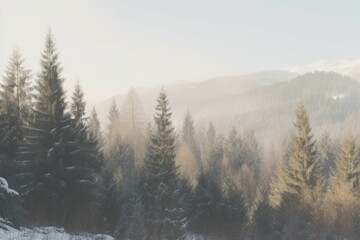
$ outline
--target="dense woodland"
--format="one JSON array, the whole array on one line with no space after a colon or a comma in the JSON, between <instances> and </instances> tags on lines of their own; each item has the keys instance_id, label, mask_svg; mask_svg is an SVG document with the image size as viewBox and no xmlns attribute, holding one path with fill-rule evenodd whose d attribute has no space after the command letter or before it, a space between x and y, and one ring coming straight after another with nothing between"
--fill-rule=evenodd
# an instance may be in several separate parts
<instances>
[{"instance_id":1,"label":"dense woodland","mask_svg":"<svg viewBox=\"0 0 360 240\"><path fill-rule=\"evenodd\" d=\"M76 85L69 102L63 86L62 66L52 33L46 35L43 53L40 57L41 72L35 73L27 69L19 50L15 50L3 75L1 86L0 143L0 174L19 195L0 190L0 216L18 226L59 226L73 232L85 231L107 233L118 239L183 239L190 233L212 239L357 239L360 234L360 185L359 146L356 132L344 132L341 139L333 139L327 131L318 140L313 137L310 120L304 103L299 103L294 112L294 130L288 141L270 143L274 146L264 152L255 136L255 130L239 132L234 128L225 136L219 134L212 123L200 129L195 129L195 124L190 111L185 114L181 129L174 129L171 117L171 102L164 89L159 92L152 121L147 121L144 115L141 102L135 90L130 90L122 107L113 102L108 113L108 124L102 131L95 109L88 116L85 111L86 105L80 84Z\"/></svg>"}]
</instances>

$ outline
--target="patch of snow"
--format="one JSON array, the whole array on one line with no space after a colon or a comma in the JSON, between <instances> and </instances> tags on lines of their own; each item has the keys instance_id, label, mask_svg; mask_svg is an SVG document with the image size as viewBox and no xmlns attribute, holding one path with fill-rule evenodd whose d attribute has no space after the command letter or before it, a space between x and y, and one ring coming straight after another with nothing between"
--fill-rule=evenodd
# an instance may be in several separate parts
<instances>
[{"instance_id":1,"label":"patch of snow","mask_svg":"<svg viewBox=\"0 0 360 240\"><path fill-rule=\"evenodd\" d=\"M65 232L63 228L47 227L37 227L32 229L26 228L22 228L19 230L8 226L7 230L3 229L0 229L0 239L5 240L63 240L75 240L73 239L80 240L115 240L114 238L108 235L100 234L93 235L88 233L74 234L70 234Z\"/></svg>"},{"instance_id":2,"label":"patch of snow","mask_svg":"<svg viewBox=\"0 0 360 240\"><path fill-rule=\"evenodd\" d=\"M9 188L7 180L4 178L0 177L0 190L5 192L6 194L10 196L15 196L20 194L16 191L10 188Z\"/></svg>"},{"instance_id":3,"label":"patch of snow","mask_svg":"<svg viewBox=\"0 0 360 240\"><path fill-rule=\"evenodd\" d=\"M345 98L345 94L340 94L332 96L333 101L334 100L338 100L343 99Z\"/></svg>"}]
</instances>

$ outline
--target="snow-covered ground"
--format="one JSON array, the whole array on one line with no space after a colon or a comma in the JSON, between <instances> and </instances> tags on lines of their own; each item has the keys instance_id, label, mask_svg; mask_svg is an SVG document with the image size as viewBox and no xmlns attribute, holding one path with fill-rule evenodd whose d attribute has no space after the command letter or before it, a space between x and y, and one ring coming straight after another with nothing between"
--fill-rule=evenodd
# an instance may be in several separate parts
<instances>
[{"instance_id":1,"label":"snow-covered ground","mask_svg":"<svg viewBox=\"0 0 360 240\"><path fill-rule=\"evenodd\" d=\"M110 236L101 234L94 235L86 233L80 234L70 234L65 232L63 228L47 227L37 227L32 229L26 228L22 228L19 230L11 227L3 223L0 223L0 239L3 240L114 240L114 238Z\"/></svg>"}]
</instances>

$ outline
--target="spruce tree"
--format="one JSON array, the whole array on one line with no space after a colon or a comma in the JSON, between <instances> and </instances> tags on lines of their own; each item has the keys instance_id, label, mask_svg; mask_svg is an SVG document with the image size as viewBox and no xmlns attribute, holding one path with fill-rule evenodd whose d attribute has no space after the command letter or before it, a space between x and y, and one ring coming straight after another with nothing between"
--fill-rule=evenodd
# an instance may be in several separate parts
<instances>
[{"instance_id":1,"label":"spruce tree","mask_svg":"<svg viewBox=\"0 0 360 240\"><path fill-rule=\"evenodd\" d=\"M97 112L96 112L95 108L93 108L90 114L89 120L88 123L88 128L89 138L92 139L96 140L99 144L99 146L102 146L103 140L102 134L101 131L100 121L99 121Z\"/></svg>"},{"instance_id":2,"label":"spruce tree","mask_svg":"<svg viewBox=\"0 0 360 240\"><path fill-rule=\"evenodd\" d=\"M244 163L243 154L242 155L243 150L242 141L235 128L232 128L227 139L225 143L224 150L225 156L228 163L228 166L233 173L235 173L239 171L241 167Z\"/></svg>"},{"instance_id":3,"label":"spruce tree","mask_svg":"<svg viewBox=\"0 0 360 240\"><path fill-rule=\"evenodd\" d=\"M11 184L13 183L13 177L16 171L16 163L18 148L23 142L24 135L22 127L29 124L31 104L32 106L31 97L31 88L30 84L31 76L30 70L25 69L24 65L24 61L18 49L15 49L12 54L5 72L1 86L0 97L1 106L0 113L0 149L1 153L0 162L0 175L8 179Z\"/></svg>"},{"instance_id":4,"label":"spruce tree","mask_svg":"<svg viewBox=\"0 0 360 240\"><path fill-rule=\"evenodd\" d=\"M107 140L110 141L114 138L117 138L119 134L118 131L120 115L120 113L116 103L115 100L113 100L110 107L108 117L109 123L107 129L107 133L108 135Z\"/></svg>"},{"instance_id":5,"label":"spruce tree","mask_svg":"<svg viewBox=\"0 0 360 240\"><path fill-rule=\"evenodd\" d=\"M84 94L79 83L80 82L77 82L73 93L71 105L71 113L73 117L74 121L76 125L77 134L79 134L79 136L78 136L81 141L85 141L86 137L85 120L84 118L85 114L85 108L86 104L84 100Z\"/></svg>"},{"instance_id":6,"label":"spruce tree","mask_svg":"<svg viewBox=\"0 0 360 240\"><path fill-rule=\"evenodd\" d=\"M134 150L130 144L124 141L124 138L120 126L120 112L114 100L110 107L108 115L108 122L109 120L108 129L108 133L106 141L106 149L107 168L116 175L122 179L123 183L128 184L134 172L135 163L134 160Z\"/></svg>"},{"instance_id":7,"label":"spruce tree","mask_svg":"<svg viewBox=\"0 0 360 240\"><path fill-rule=\"evenodd\" d=\"M359 187L360 173L360 165L359 150L357 146L354 138L349 134L344 140L338 156L336 162L336 170L334 174L331 178L331 187L333 191L342 189L340 188L345 188L345 185L349 187L350 189L354 190Z\"/></svg>"},{"instance_id":8,"label":"spruce tree","mask_svg":"<svg viewBox=\"0 0 360 240\"><path fill-rule=\"evenodd\" d=\"M317 150L319 161L321 165L321 171L327 183L335 168L335 166L337 151L337 145L331 137L329 132L325 131L321 136L318 142L317 143Z\"/></svg>"},{"instance_id":9,"label":"spruce tree","mask_svg":"<svg viewBox=\"0 0 360 240\"><path fill-rule=\"evenodd\" d=\"M171 120L171 114L166 93L162 90L157 100L156 112L154 118L156 126L150 137L147 147L147 152L144 166L143 193L143 200L146 219L146 226L149 233L149 239L178 239L182 234L182 228L184 224L182 221L182 211L177 200L180 198L176 195L179 184L179 180L177 168L175 165L175 138Z\"/></svg>"},{"instance_id":10,"label":"spruce tree","mask_svg":"<svg viewBox=\"0 0 360 240\"><path fill-rule=\"evenodd\" d=\"M194 122L191 115L189 111L187 111L185 115L182 130L182 142L183 144L187 144L191 149L194 156L199 160L200 160L200 152L195 139L195 131Z\"/></svg>"},{"instance_id":11,"label":"spruce tree","mask_svg":"<svg viewBox=\"0 0 360 240\"><path fill-rule=\"evenodd\" d=\"M31 210L29 216L37 221L49 223L57 225L70 225L74 222L72 217L74 213L81 205L81 199L89 197L85 194L89 186L93 185L94 181L93 171L85 166L81 162L79 140L74 131L74 122L70 114L65 111L66 107L65 94L63 87L64 80L61 76L61 68L53 37L50 30L46 36L45 47L41 57L41 71L38 76L35 89L36 90L35 97L34 119L30 127L26 128L25 144L21 148L22 171L19 175L19 181L23 183L21 187L21 192L25 197L28 209Z\"/></svg>"},{"instance_id":12,"label":"spruce tree","mask_svg":"<svg viewBox=\"0 0 360 240\"><path fill-rule=\"evenodd\" d=\"M304 104L299 104L296 109L296 118L294 124L296 132L292 139L289 157L289 162L287 168L287 191L302 202L310 203L314 201L316 191L319 189L321 182L321 177L317 155L315 147L315 143L312 139L310 123Z\"/></svg>"},{"instance_id":13,"label":"spruce tree","mask_svg":"<svg viewBox=\"0 0 360 240\"><path fill-rule=\"evenodd\" d=\"M257 140L256 141L255 135L253 131L248 131L244 134L243 141L243 153L245 161L249 168L252 172L254 174L255 180L259 180L260 172L261 159L260 158L260 151Z\"/></svg>"},{"instance_id":14,"label":"spruce tree","mask_svg":"<svg viewBox=\"0 0 360 240\"><path fill-rule=\"evenodd\" d=\"M336 169L334 173L330 178L328 190L328 194L331 206L327 211L332 212L333 216L332 220L334 223L331 230L335 236L339 238L350 239L359 234L358 224L359 222L359 201L360 197L359 190L360 168L359 148L354 138L351 134L348 134L343 141L342 145L336 160Z\"/></svg>"},{"instance_id":15,"label":"spruce tree","mask_svg":"<svg viewBox=\"0 0 360 240\"><path fill-rule=\"evenodd\" d=\"M204 161L208 168L210 173L216 179L218 179L215 181L220 181L220 175L221 163L223 156L223 154L222 139L216 135L216 131L214 126L212 122L210 122L209 127L206 133L205 139L204 154Z\"/></svg>"}]
</instances>

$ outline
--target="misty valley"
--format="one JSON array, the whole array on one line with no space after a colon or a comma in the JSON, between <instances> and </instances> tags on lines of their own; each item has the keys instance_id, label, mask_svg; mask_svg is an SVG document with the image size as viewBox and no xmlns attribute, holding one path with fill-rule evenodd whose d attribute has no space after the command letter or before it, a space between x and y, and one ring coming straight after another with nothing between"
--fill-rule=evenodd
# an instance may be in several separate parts
<instances>
[{"instance_id":1,"label":"misty valley","mask_svg":"<svg viewBox=\"0 0 360 240\"><path fill-rule=\"evenodd\" d=\"M360 215L360 172L359 137L360 82L354 78L334 72L317 71L298 73L282 70L265 71L241 76L223 77L203 81L171 84L156 88L133 88L127 93L96 104L88 115L82 86L78 81L70 98L66 97L62 67L53 35L49 29L40 59L40 70L37 74L26 68L26 63L19 50L15 49L10 57L1 82L0 145L0 235L2 239L230 239L358 239Z\"/></svg>"}]
</instances>

